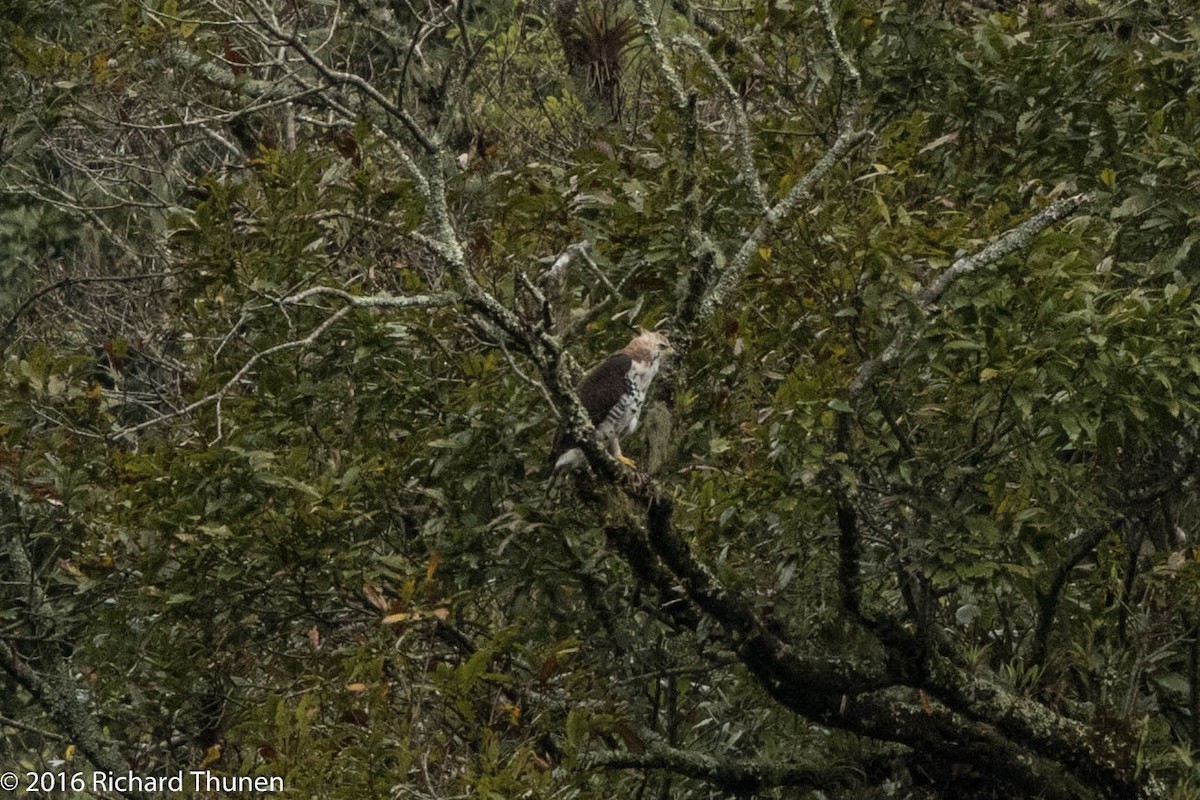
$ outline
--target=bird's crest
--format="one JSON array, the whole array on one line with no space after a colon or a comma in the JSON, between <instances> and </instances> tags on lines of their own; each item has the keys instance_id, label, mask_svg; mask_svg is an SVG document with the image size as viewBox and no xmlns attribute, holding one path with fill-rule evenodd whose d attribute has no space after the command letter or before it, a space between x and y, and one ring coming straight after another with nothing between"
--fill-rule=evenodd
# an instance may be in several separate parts
<instances>
[{"instance_id":1,"label":"bird's crest","mask_svg":"<svg viewBox=\"0 0 1200 800\"><path fill-rule=\"evenodd\" d=\"M639 328L639 332L624 349L624 353L635 360L645 362L655 362L674 351L666 337L658 332Z\"/></svg>"}]
</instances>

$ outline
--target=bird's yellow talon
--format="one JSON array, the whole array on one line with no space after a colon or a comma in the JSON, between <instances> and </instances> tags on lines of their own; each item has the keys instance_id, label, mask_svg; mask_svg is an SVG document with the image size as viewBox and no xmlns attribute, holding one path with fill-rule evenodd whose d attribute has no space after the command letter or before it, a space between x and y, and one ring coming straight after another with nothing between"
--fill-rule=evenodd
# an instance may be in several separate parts
<instances>
[{"instance_id":1,"label":"bird's yellow talon","mask_svg":"<svg viewBox=\"0 0 1200 800\"><path fill-rule=\"evenodd\" d=\"M618 455L617 459L631 468L636 469L637 467L636 463L631 459L624 455Z\"/></svg>"}]
</instances>

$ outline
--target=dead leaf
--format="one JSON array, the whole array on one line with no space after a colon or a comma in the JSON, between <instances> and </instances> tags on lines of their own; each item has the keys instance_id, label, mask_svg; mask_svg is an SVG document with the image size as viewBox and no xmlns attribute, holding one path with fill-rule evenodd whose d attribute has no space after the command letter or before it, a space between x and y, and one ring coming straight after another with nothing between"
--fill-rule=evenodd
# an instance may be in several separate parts
<instances>
[{"instance_id":1,"label":"dead leaf","mask_svg":"<svg viewBox=\"0 0 1200 800\"><path fill-rule=\"evenodd\" d=\"M382 591L376 586L369 584L364 584L362 591L368 603L372 606L381 611L387 611L389 608L389 604Z\"/></svg>"}]
</instances>

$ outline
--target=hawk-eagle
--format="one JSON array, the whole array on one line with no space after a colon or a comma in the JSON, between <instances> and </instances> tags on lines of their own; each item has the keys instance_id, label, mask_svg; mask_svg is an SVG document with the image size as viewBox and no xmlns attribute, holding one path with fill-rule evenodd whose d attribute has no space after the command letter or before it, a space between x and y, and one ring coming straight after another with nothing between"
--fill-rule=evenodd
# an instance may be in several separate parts
<instances>
[{"instance_id":1,"label":"hawk-eagle","mask_svg":"<svg viewBox=\"0 0 1200 800\"><path fill-rule=\"evenodd\" d=\"M616 458L633 467L633 462L621 453L619 437L635 430L651 382L659 369L662 359L674 351L666 337L654 331L642 331L623 349L611 355L590 370L577 387L577 393L599 435L600 440ZM552 477L582 461L585 457L565 427L559 429L551 455Z\"/></svg>"}]
</instances>

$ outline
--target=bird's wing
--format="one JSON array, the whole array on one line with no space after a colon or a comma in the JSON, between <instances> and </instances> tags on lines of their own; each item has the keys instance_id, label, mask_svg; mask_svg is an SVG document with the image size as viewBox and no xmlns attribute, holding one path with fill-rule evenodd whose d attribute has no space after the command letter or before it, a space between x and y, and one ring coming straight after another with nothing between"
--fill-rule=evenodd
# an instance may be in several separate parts
<instances>
[{"instance_id":1,"label":"bird's wing","mask_svg":"<svg viewBox=\"0 0 1200 800\"><path fill-rule=\"evenodd\" d=\"M627 377L632 365L632 360L626 353L618 352L610 356L587 373L576 389L593 425L599 424L612 407L616 405L627 388ZM564 427L560 427L551 451L550 463L553 465L561 454L575 445Z\"/></svg>"},{"instance_id":2,"label":"bird's wing","mask_svg":"<svg viewBox=\"0 0 1200 800\"><path fill-rule=\"evenodd\" d=\"M587 373L579 385L577 391L593 424L598 424L619 401L628 388L627 377L632 366L632 358L621 351L610 356Z\"/></svg>"}]
</instances>

